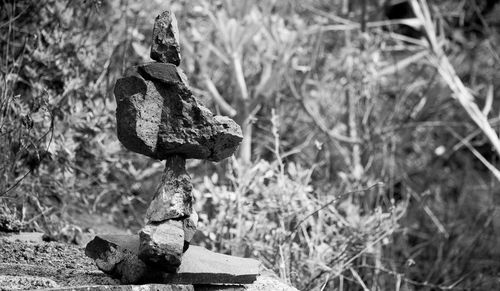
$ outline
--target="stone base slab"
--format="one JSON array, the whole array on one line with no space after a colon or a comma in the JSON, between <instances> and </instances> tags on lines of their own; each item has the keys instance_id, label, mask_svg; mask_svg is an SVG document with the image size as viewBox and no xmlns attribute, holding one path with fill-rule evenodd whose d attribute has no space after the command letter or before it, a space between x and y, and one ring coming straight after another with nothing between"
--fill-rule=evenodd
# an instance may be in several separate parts
<instances>
[{"instance_id":1,"label":"stone base slab","mask_svg":"<svg viewBox=\"0 0 500 291\"><path fill-rule=\"evenodd\" d=\"M261 265L259 261L252 259L219 254L198 246L190 246L183 256L181 264L176 273L168 273L158 268L152 268L141 261L138 257L139 239L138 235L98 235L88 243L85 251L86 255L93 259L102 271L126 284L135 283L192 284L249 284L255 281L261 270Z\"/></svg>"}]
</instances>

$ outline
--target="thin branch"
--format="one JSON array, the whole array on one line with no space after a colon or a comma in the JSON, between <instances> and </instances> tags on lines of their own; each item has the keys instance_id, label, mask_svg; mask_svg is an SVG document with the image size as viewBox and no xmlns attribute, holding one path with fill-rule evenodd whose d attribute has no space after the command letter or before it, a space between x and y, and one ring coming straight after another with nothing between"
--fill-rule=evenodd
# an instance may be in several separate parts
<instances>
[{"instance_id":1,"label":"thin branch","mask_svg":"<svg viewBox=\"0 0 500 291\"><path fill-rule=\"evenodd\" d=\"M11 19L10 19L6 22L2 24L0 24L0 29L7 25L11 25L14 22L22 15L31 8L31 4L29 4L26 8L17 15Z\"/></svg>"},{"instance_id":2,"label":"thin branch","mask_svg":"<svg viewBox=\"0 0 500 291\"><path fill-rule=\"evenodd\" d=\"M448 128L449 131L458 139L459 139L461 144L462 144L470 150L476 158L482 162L484 166L488 168L493 175L494 175L499 182L500 180L500 171L492 164L480 153L464 138L462 137L452 129Z\"/></svg>"},{"instance_id":3,"label":"thin branch","mask_svg":"<svg viewBox=\"0 0 500 291\"><path fill-rule=\"evenodd\" d=\"M474 97L467 88L457 74L443 50L431 18L430 11L426 0L411 0L413 10L423 26L426 33L430 51L433 54L429 56L429 61L438 71L442 78L447 84L452 91L454 98L458 100L460 104L469 116L483 132L493 146L496 152L500 155L500 140L496 132L491 126L488 121L487 116L483 113L474 100ZM494 175L498 171L495 167Z\"/></svg>"},{"instance_id":4,"label":"thin branch","mask_svg":"<svg viewBox=\"0 0 500 291\"><path fill-rule=\"evenodd\" d=\"M54 134L54 120L55 118L51 111L51 124L49 129L41 138L36 141L40 142L42 138L46 137L49 132L51 133L49 141L46 148L47 152L52 142ZM4 192L0 193L0 197L4 196L5 195L19 185L29 174L33 172L34 168L32 168L28 171L10 187L6 190Z\"/></svg>"},{"instance_id":5,"label":"thin branch","mask_svg":"<svg viewBox=\"0 0 500 291\"><path fill-rule=\"evenodd\" d=\"M238 87L240 90L241 97L243 100L247 100L249 96L247 87L243 71L240 54L236 52L234 52L231 56L236 80L238 84Z\"/></svg>"},{"instance_id":6,"label":"thin branch","mask_svg":"<svg viewBox=\"0 0 500 291\"><path fill-rule=\"evenodd\" d=\"M459 288L456 286L466 278L466 276L464 276L455 281L451 284L447 286L445 285L438 285L427 282L421 282L406 278L406 276L404 273L400 273L378 266L377 267L368 265L359 265L358 268L365 268L376 269L378 270L397 277L401 277L404 282L417 286L426 287L434 289L447 290L468 290L468 288Z\"/></svg>"},{"instance_id":7,"label":"thin branch","mask_svg":"<svg viewBox=\"0 0 500 291\"><path fill-rule=\"evenodd\" d=\"M228 116L233 117L237 114L237 111L228 103L225 100L220 94L212 80L205 74L203 77L203 80L207 89L210 93L212 95L213 99L220 107L222 111L228 115Z\"/></svg>"},{"instance_id":8,"label":"thin branch","mask_svg":"<svg viewBox=\"0 0 500 291\"><path fill-rule=\"evenodd\" d=\"M302 96L298 92L291 79L288 75L285 75L285 78L288 84L293 97L299 102L301 106L307 114L313 121L316 126L324 133L330 137L334 139L342 142L351 143L361 143L360 139L353 139L349 137L339 134L333 131L328 129L324 121L320 119L319 115L312 110L305 102Z\"/></svg>"},{"instance_id":9,"label":"thin branch","mask_svg":"<svg viewBox=\"0 0 500 291\"><path fill-rule=\"evenodd\" d=\"M321 207L307 215L301 220L298 222L294 229L289 235L289 237L293 236L296 232L302 223L306 221L307 219L316 214L320 211L333 204L341 199L346 196L351 195L355 193L364 192L368 191L376 187L379 187L384 186L384 182L377 182L369 187L343 193L326 203L321 206Z\"/></svg>"}]
</instances>

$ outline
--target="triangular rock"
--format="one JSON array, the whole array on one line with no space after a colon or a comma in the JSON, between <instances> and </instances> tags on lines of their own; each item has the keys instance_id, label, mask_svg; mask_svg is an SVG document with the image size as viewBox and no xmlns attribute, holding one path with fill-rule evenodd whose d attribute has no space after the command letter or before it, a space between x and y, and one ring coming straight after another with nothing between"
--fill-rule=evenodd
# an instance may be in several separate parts
<instances>
[{"instance_id":1,"label":"triangular rock","mask_svg":"<svg viewBox=\"0 0 500 291\"><path fill-rule=\"evenodd\" d=\"M171 63L177 66L179 65L181 59L179 41L179 34L177 25L177 21L174 14L170 11L165 11L156 18L153 30L153 37L150 57L154 60L164 63Z\"/></svg>"}]
</instances>

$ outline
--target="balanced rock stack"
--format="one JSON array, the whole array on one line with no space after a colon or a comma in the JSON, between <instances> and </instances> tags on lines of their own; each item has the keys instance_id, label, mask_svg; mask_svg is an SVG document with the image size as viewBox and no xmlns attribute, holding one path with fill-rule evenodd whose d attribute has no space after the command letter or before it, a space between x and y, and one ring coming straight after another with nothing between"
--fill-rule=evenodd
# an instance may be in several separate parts
<instances>
[{"instance_id":1,"label":"balanced rock stack","mask_svg":"<svg viewBox=\"0 0 500 291\"><path fill-rule=\"evenodd\" d=\"M150 56L155 62L133 67L127 71L127 77L118 80L115 87L115 93L117 104L117 131L119 140L129 149L156 159L165 160L165 170L160 184L146 213L147 225L140 231L140 241L139 258L149 265L158 266L175 271L180 264L183 251L187 250L189 243L195 232L198 218L192 207L192 189L191 180L185 169L186 158L192 158L218 161L232 155L242 139L241 129L231 118L215 116L206 108L199 104L188 87L186 77L178 66L181 60L176 17L170 11L166 11L157 17L153 31L153 42Z\"/></svg>"},{"instance_id":2,"label":"balanced rock stack","mask_svg":"<svg viewBox=\"0 0 500 291\"><path fill-rule=\"evenodd\" d=\"M192 206L192 186L190 177L185 168L186 159L201 159L217 162L232 155L242 139L241 128L232 119L222 116L215 116L206 108L198 103L187 83L187 78L178 66L181 60L176 17L169 11L165 11L156 18L153 33L153 42L150 56L155 62L140 65L128 69L125 76L116 82L114 93L117 103L117 132L119 140L129 150L160 160L165 160L165 167L161 182L157 189L146 213L146 224L139 234L139 242L137 238L113 237L107 240L105 236L94 239L87 247L86 253L96 260L98 266L107 273L119 277L125 274L117 274L128 268L146 270L174 273L178 271L182 261L183 253L188 250L190 241L195 233L198 217ZM124 281L132 282L142 279L128 277ZM116 252L121 249L127 254L116 256ZM114 255L112 259L110 253Z\"/></svg>"}]
</instances>

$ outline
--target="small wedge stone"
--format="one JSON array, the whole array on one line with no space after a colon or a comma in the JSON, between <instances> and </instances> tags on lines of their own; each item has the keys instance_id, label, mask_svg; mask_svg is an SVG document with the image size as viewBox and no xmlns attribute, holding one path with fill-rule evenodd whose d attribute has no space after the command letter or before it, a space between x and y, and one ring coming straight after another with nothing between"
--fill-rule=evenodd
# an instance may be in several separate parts
<instances>
[{"instance_id":1,"label":"small wedge stone","mask_svg":"<svg viewBox=\"0 0 500 291\"><path fill-rule=\"evenodd\" d=\"M150 63L137 66L136 69L141 76L146 80L157 81L167 84L181 83L188 86L187 78L183 71L178 67L174 66L173 64L161 63ZM130 69L128 72L133 75L135 69Z\"/></svg>"},{"instance_id":2,"label":"small wedge stone","mask_svg":"<svg viewBox=\"0 0 500 291\"><path fill-rule=\"evenodd\" d=\"M186 251L189 247L191 241L195 234L197 230L198 216L198 214L193 210L191 214L188 218L183 219L184 240L184 246L183 251L186 252Z\"/></svg>"},{"instance_id":3,"label":"small wedge stone","mask_svg":"<svg viewBox=\"0 0 500 291\"><path fill-rule=\"evenodd\" d=\"M150 57L154 60L164 63L171 63L177 66L179 65L181 60L179 40L179 34L175 15L170 11L164 11L156 18L153 30L153 34L151 52Z\"/></svg>"},{"instance_id":4,"label":"small wedge stone","mask_svg":"<svg viewBox=\"0 0 500 291\"><path fill-rule=\"evenodd\" d=\"M184 237L185 241L190 242L196 232L197 228L198 218L198 214L193 210L191 215L183 220L183 226L185 235Z\"/></svg>"}]
</instances>

